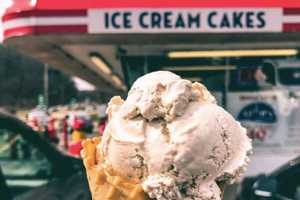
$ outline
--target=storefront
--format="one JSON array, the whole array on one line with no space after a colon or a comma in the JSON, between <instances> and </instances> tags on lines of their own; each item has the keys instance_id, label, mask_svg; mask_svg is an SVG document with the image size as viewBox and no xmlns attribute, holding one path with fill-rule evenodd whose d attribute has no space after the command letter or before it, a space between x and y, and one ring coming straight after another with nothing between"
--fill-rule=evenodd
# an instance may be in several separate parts
<instances>
[{"instance_id":1,"label":"storefront","mask_svg":"<svg viewBox=\"0 0 300 200\"><path fill-rule=\"evenodd\" d=\"M78 76L89 81L105 92L114 93L122 93L129 87L136 78L145 73L156 70L168 70L173 71L193 81L202 81L214 92L220 103L227 107L233 114L246 124L257 142L257 153L254 162L258 163L275 153L280 154L277 159L269 162L272 166L257 168L250 168L250 175L261 171L270 170L300 153L300 145L295 145L291 148L285 148L295 141L299 141L296 133L300 128L289 123L298 117L286 111L284 105L289 105L295 98L285 91L292 89L293 94L298 94L298 71L300 64L297 65L300 45L300 2L288 5L283 1L262 2L258 1L241 2L237 4L233 1L211 2L202 2L194 0L177 1L124 1L120 2L108 1L64 1L36 0L18 0L10 7L2 18L4 30L5 45L14 47L24 54L31 56L73 75ZM294 84L288 84L280 79L279 67L289 68L292 62L294 66L292 75L295 80ZM262 89L258 84L259 75L266 76L271 87ZM264 71L266 63L272 63L273 70ZM265 141L261 140L264 135L268 135ZM271 130L278 130L270 132L277 134L266 134Z\"/></svg>"},{"instance_id":2,"label":"storefront","mask_svg":"<svg viewBox=\"0 0 300 200\"><path fill-rule=\"evenodd\" d=\"M295 3L288 5L280 1L264 2L241 2L237 4L233 1L219 2L202 2L191 0L182 2L162 1L124 1L120 2L100 1L68 1L30 0L14 1L3 17L3 23L5 43L16 47L25 54L30 55L65 71L88 80L103 89L116 92L124 90L123 79L129 84L137 77L131 74L125 79L122 69L121 58L131 56L157 56L168 57L168 52L176 50L202 50L225 49L254 49L277 48L294 48L298 46L299 37L297 33L300 29L300 10ZM112 72L96 67L90 56L92 52L97 52L104 61L109 64L116 76L112 79L106 76Z\"/></svg>"}]
</instances>

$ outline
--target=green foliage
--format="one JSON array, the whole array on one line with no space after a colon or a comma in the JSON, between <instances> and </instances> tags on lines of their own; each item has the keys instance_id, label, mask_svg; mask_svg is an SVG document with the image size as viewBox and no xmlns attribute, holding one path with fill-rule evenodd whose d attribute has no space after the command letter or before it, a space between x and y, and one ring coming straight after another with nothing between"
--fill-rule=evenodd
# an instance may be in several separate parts
<instances>
[{"instance_id":1,"label":"green foliage","mask_svg":"<svg viewBox=\"0 0 300 200\"><path fill-rule=\"evenodd\" d=\"M8 48L4 48L0 45L0 106L6 106L29 107L35 106L38 102L38 95L43 93L43 78L44 71L43 64L35 60L21 55L17 53L12 49ZM49 71L49 106L54 105L68 103L72 98L76 97L78 92L72 79L61 72L50 68Z\"/></svg>"}]
</instances>

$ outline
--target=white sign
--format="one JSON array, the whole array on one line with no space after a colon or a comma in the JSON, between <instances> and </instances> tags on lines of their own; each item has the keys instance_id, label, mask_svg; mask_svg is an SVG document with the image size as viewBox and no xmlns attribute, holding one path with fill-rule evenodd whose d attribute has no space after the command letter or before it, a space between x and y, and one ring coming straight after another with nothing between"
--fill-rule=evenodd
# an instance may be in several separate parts
<instances>
[{"instance_id":1,"label":"white sign","mask_svg":"<svg viewBox=\"0 0 300 200\"><path fill-rule=\"evenodd\" d=\"M268 173L289 161L299 155L300 151L300 126L299 122L300 118L300 112L299 107L296 106L294 100L288 97L286 90L272 90L270 91L242 92L230 92L228 95L228 105L227 109L241 122L243 126L247 128L248 135L252 138L252 142L254 149L254 153L251 157L251 162L246 172L245 176L252 176L261 173Z\"/></svg>"},{"instance_id":2,"label":"white sign","mask_svg":"<svg viewBox=\"0 0 300 200\"><path fill-rule=\"evenodd\" d=\"M219 9L201 9L191 8L189 9L92 9L88 10L88 32L91 33L201 33L210 32L214 33L235 32L282 32L282 21L283 13L281 8L265 9L267 8L241 8Z\"/></svg>"},{"instance_id":3,"label":"white sign","mask_svg":"<svg viewBox=\"0 0 300 200\"><path fill-rule=\"evenodd\" d=\"M271 91L243 92L232 92L228 94L228 110L247 128L248 134L253 140L254 150L255 154L300 154L300 128L299 121L300 119L298 113L300 112L298 107L294 105L294 100L288 97L288 94L282 90L273 90Z\"/></svg>"}]
</instances>

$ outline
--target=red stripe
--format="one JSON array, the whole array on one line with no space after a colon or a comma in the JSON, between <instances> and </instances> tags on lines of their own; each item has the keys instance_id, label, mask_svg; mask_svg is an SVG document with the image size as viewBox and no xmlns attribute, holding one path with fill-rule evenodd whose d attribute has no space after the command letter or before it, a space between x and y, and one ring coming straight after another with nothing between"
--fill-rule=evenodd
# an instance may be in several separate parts
<instances>
[{"instance_id":1,"label":"red stripe","mask_svg":"<svg viewBox=\"0 0 300 200\"><path fill-rule=\"evenodd\" d=\"M24 11L6 14L2 17L2 21L4 22L8 20L19 18L32 17L62 17L83 16L87 16L87 10L26 10L28 11Z\"/></svg>"},{"instance_id":2,"label":"red stripe","mask_svg":"<svg viewBox=\"0 0 300 200\"><path fill-rule=\"evenodd\" d=\"M300 14L300 8L286 8L283 10L283 14L286 15L293 15Z\"/></svg>"},{"instance_id":3,"label":"red stripe","mask_svg":"<svg viewBox=\"0 0 300 200\"><path fill-rule=\"evenodd\" d=\"M63 25L59 26L55 25L57 26L27 26L15 28L4 30L4 38L6 39L10 37L25 35L41 34L56 33L87 33L87 25Z\"/></svg>"},{"instance_id":4,"label":"red stripe","mask_svg":"<svg viewBox=\"0 0 300 200\"><path fill-rule=\"evenodd\" d=\"M12 0L13 4L8 10L8 12L16 12L28 9L65 10L83 9L98 8L113 8L117 9L122 8L190 8L225 8L242 7L246 8L253 7L261 8L264 7L269 8L273 7L286 8L300 8L300 0L234 0L172 0L38 0L36 5L30 5L30 0ZM1 2L5 0L0 0Z\"/></svg>"},{"instance_id":5,"label":"red stripe","mask_svg":"<svg viewBox=\"0 0 300 200\"><path fill-rule=\"evenodd\" d=\"M300 23L287 23L283 24L283 31L286 32L300 32Z\"/></svg>"},{"instance_id":6,"label":"red stripe","mask_svg":"<svg viewBox=\"0 0 300 200\"><path fill-rule=\"evenodd\" d=\"M54 9L67 8L71 9L86 8L86 9L93 8L152 8L188 8L186 7L202 8L206 7L207 8L214 7L212 8L237 7L245 7L243 8L253 7L300 7L300 0L241 0L181 0L71 0L39 0L38 3L38 8L49 8Z\"/></svg>"}]
</instances>

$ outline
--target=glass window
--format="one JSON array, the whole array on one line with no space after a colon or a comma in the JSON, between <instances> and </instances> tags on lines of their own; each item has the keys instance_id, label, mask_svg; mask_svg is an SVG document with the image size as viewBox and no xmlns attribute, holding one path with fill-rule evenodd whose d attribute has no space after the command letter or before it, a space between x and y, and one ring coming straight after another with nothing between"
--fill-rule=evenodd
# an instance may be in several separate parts
<instances>
[{"instance_id":1,"label":"glass window","mask_svg":"<svg viewBox=\"0 0 300 200\"><path fill-rule=\"evenodd\" d=\"M276 85L275 78L275 70L274 66L268 63L258 66L239 66L237 70L235 72L231 73L231 86L230 86L232 90L239 90L243 91L252 90L258 90L269 89Z\"/></svg>"},{"instance_id":2,"label":"glass window","mask_svg":"<svg viewBox=\"0 0 300 200\"><path fill-rule=\"evenodd\" d=\"M299 68L291 67L286 67L284 68L280 68L279 71L279 80L281 84L286 85L300 85L300 66Z\"/></svg>"},{"instance_id":3,"label":"glass window","mask_svg":"<svg viewBox=\"0 0 300 200\"><path fill-rule=\"evenodd\" d=\"M292 165L277 176L278 188L278 192L285 197L287 197L291 199L300 200L300 165L299 161L296 161L295 165Z\"/></svg>"},{"instance_id":4,"label":"glass window","mask_svg":"<svg viewBox=\"0 0 300 200\"><path fill-rule=\"evenodd\" d=\"M47 182L46 180L50 177L51 173L51 167L50 163L46 158L41 152L26 141L18 134L13 133L6 130L0 130L0 165L8 185L13 187L22 185L34 187L39 186Z\"/></svg>"}]
</instances>

